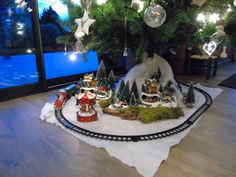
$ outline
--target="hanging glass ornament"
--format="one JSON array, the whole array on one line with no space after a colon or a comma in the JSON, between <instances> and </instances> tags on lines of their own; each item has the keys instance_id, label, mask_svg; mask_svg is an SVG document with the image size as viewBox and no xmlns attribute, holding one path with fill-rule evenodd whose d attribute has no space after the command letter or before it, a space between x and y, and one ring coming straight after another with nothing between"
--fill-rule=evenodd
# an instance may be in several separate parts
<instances>
[{"instance_id":1,"label":"hanging glass ornament","mask_svg":"<svg viewBox=\"0 0 236 177\"><path fill-rule=\"evenodd\" d=\"M129 56L128 55L127 47L124 48L123 56L125 57Z\"/></svg>"},{"instance_id":2,"label":"hanging glass ornament","mask_svg":"<svg viewBox=\"0 0 236 177\"><path fill-rule=\"evenodd\" d=\"M64 55L67 55L67 47L65 42L64 45Z\"/></svg>"},{"instance_id":3,"label":"hanging glass ornament","mask_svg":"<svg viewBox=\"0 0 236 177\"><path fill-rule=\"evenodd\" d=\"M165 9L161 6L157 4L154 3L154 0L153 0L150 2L150 6L145 10L144 15L144 20L145 22L149 27L156 28L162 25L166 18L166 13Z\"/></svg>"},{"instance_id":4,"label":"hanging glass ornament","mask_svg":"<svg viewBox=\"0 0 236 177\"><path fill-rule=\"evenodd\" d=\"M82 40L83 37L86 33L88 36L89 32L89 28L91 24L92 25L95 21L94 19L90 19L88 15L88 13L85 9L84 14L82 18L75 19L75 21L78 25L77 29L74 34L74 35L77 40L77 42L75 44L75 51L79 53L84 53L86 52L83 45Z\"/></svg>"},{"instance_id":5,"label":"hanging glass ornament","mask_svg":"<svg viewBox=\"0 0 236 177\"><path fill-rule=\"evenodd\" d=\"M124 47L123 55L125 58L128 54L127 49L127 17L125 17L125 29L124 33L125 31L125 35L124 44L125 42Z\"/></svg>"},{"instance_id":6,"label":"hanging glass ornament","mask_svg":"<svg viewBox=\"0 0 236 177\"><path fill-rule=\"evenodd\" d=\"M85 51L84 46L81 40L79 38L75 43L75 48L74 49L75 53L86 53L86 49Z\"/></svg>"}]
</instances>

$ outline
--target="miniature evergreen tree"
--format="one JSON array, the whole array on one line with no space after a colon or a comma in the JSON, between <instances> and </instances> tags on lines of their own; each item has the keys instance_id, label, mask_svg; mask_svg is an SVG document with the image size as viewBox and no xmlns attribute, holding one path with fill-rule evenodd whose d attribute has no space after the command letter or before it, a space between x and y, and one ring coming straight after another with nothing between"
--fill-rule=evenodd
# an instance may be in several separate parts
<instances>
[{"instance_id":1,"label":"miniature evergreen tree","mask_svg":"<svg viewBox=\"0 0 236 177\"><path fill-rule=\"evenodd\" d=\"M162 93L163 91L163 87L161 83L159 87L159 92Z\"/></svg>"},{"instance_id":2,"label":"miniature evergreen tree","mask_svg":"<svg viewBox=\"0 0 236 177\"><path fill-rule=\"evenodd\" d=\"M151 79L156 79L157 75L156 71L151 77Z\"/></svg>"},{"instance_id":3,"label":"miniature evergreen tree","mask_svg":"<svg viewBox=\"0 0 236 177\"><path fill-rule=\"evenodd\" d=\"M121 93L125 85L125 83L123 79L122 79L119 86L117 93L117 97L120 98Z\"/></svg>"},{"instance_id":4,"label":"miniature evergreen tree","mask_svg":"<svg viewBox=\"0 0 236 177\"><path fill-rule=\"evenodd\" d=\"M135 78L132 84L131 91L130 90L131 94L133 93L137 101L138 99L139 101L139 94L136 81ZM131 95L130 96L131 98Z\"/></svg>"},{"instance_id":5,"label":"miniature evergreen tree","mask_svg":"<svg viewBox=\"0 0 236 177\"><path fill-rule=\"evenodd\" d=\"M162 75L162 74L159 67L158 66L158 70L157 77L159 81L160 79Z\"/></svg>"},{"instance_id":6,"label":"miniature evergreen tree","mask_svg":"<svg viewBox=\"0 0 236 177\"><path fill-rule=\"evenodd\" d=\"M159 82L159 78L157 73L156 72L152 75L151 79L155 79L158 83Z\"/></svg>"},{"instance_id":7,"label":"miniature evergreen tree","mask_svg":"<svg viewBox=\"0 0 236 177\"><path fill-rule=\"evenodd\" d=\"M192 82L188 90L186 99L186 103L195 103L195 96L193 86Z\"/></svg>"},{"instance_id":8,"label":"miniature evergreen tree","mask_svg":"<svg viewBox=\"0 0 236 177\"><path fill-rule=\"evenodd\" d=\"M129 103L130 106L137 106L137 101L135 97L135 95L132 91Z\"/></svg>"},{"instance_id":9,"label":"miniature evergreen tree","mask_svg":"<svg viewBox=\"0 0 236 177\"><path fill-rule=\"evenodd\" d=\"M115 94L116 93L112 92L112 95L110 99L110 103L113 104L115 103Z\"/></svg>"},{"instance_id":10,"label":"miniature evergreen tree","mask_svg":"<svg viewBox=\"0 0 236 177\"><path fill-rule=\"evenodd\" d=\"M99 87L100 85L104 86L106 83L107 76L106 75L106 69L103 61L103 59L100 63L96 76L96 80L97 80Z\"/></svg>"},{"instance_id":11,"label":"miniature evergreen tree","mask_svg":"<svg viewBox=\"0 0 236 177\"><path fill-rule=\"evenodd\" d=\"M163 90L168 92L172 94L175 92L175 89L170 86L172 86L172 82L170 79L165 86Z\"/></svg>"},{"instance_id":12,"label":"miniature evergreen tree","mask_svg":"<svg viewBox=\"0 0 236 177\"><path fill-rule=\"evenodd\" d=\"M110 88L114 88L115 84L115 77L113 71L111 70L108 77L108 83L110 86Z\"/></svg>"},{"instance_id":13,"label":"miniature evergreen tree","mask_svg":"<svg viewBox=\"0 0 236 177\"><path fill-rule=\"evenodd\" d=\"M141 90L142 92L146 92L146 89L143 83L142 86Z\"/></svg>"},{"instance_id":14,"label":"miniature evergreen tree","mask_svg":"<svg viewBox=\"0 0 236 177\"><path fill-rule=\"evenodd\" d=\"M124 100L129 101L129 91L130 93L129 86L129 81L127 81L127 82L122 90L121 94L120 95L120 100L124 101L126 101Z\"/></svg>"}]
</instances>

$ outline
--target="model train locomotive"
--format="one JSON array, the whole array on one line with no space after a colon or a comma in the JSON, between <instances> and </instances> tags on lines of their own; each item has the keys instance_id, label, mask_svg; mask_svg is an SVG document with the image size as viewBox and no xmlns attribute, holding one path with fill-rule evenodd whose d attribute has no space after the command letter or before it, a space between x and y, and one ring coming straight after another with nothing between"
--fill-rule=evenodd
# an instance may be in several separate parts
<instances>
[{"instance_id":1,"label":"model train locomotive","mask_svg":"<svg viewBox=\"0 0 236 177\"><path fill-rule=\"evenodd\" d=\"M57 99L55 100L54 107L57 110L61 110L68 99L69 99L75 94L78 89L79 86L75 84L72 84L63 89L60 89L57 93Z\"/></svg>"}]
</instances>

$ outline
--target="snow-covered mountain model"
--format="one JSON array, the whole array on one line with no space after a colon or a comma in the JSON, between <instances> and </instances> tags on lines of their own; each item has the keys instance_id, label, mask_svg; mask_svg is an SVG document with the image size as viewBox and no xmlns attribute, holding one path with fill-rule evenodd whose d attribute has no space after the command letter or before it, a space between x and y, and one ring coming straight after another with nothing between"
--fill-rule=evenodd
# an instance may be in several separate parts
<instances>
[{"instance_id":1,"label":"snow-covered mountain model","mask_svg":"<svg viewBox=\"0 0 236 177\"><path fill-rule=\"evenodd\" d=\"M174 75L172 69L168 63L165 59L155 54L154 55L152 58L148 57L145 59L144 59L143 63L136 65L128 72L124 78L125 83L126 82L129 81L129 83L132 83L134 79L136 80L138 89L141 94L141 89L142 85L145 81L145 79L147 79L151 78L154 74L158 72L158 67L161 73L160 79L160 83L164 86L165 85L170 81L172 82L172 87L174 88L175 92L174 94L177 100L178 105L182 105L181 99L182 101L183 97L183 96L174 77Z\"/></svg>"}]
</instances>

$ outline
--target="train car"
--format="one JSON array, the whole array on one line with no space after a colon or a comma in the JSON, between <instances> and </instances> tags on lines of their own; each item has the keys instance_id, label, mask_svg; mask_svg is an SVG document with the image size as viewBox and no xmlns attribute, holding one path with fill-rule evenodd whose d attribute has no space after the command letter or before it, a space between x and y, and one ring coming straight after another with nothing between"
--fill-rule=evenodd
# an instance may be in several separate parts
<instances>
[{"instance_id":1,"label":"train car","mask_svg":"<svg viewBox=\"0 0 236 177\"><path fill-rule=\"evenodd\" d=\"M60 110L64 107L63 106L69 98L73 96L77 90L76 84L72 84L68 86L63 89L60 89L57 93L57 99L55 100L54 107L56 110Z\"/></svg>"},{"instance_id":2,"label":"train car","mask_svg":"<svg viewBox=\"0 0 236 177\"><path fill-rule=\"evenodd\" d=\"M74 96L75 92L76 94L77 88L76 84L72 84L70 85L65 88L63 89L65 89L68 96L70 97Z\"/></svg>"},{"instance_id":3,"label":"train car","mask_svg":"<svg viewBox=\"0 0 236 177\"><path fill-rule=\"evenodd\" d=\"M57 99L55 100L54 107L56 110L60 110L64 107L63 106L69 98L69 96L66 91L65 89L62 89L58 91L57 95Z\"/></svg>"}]
</instances>

